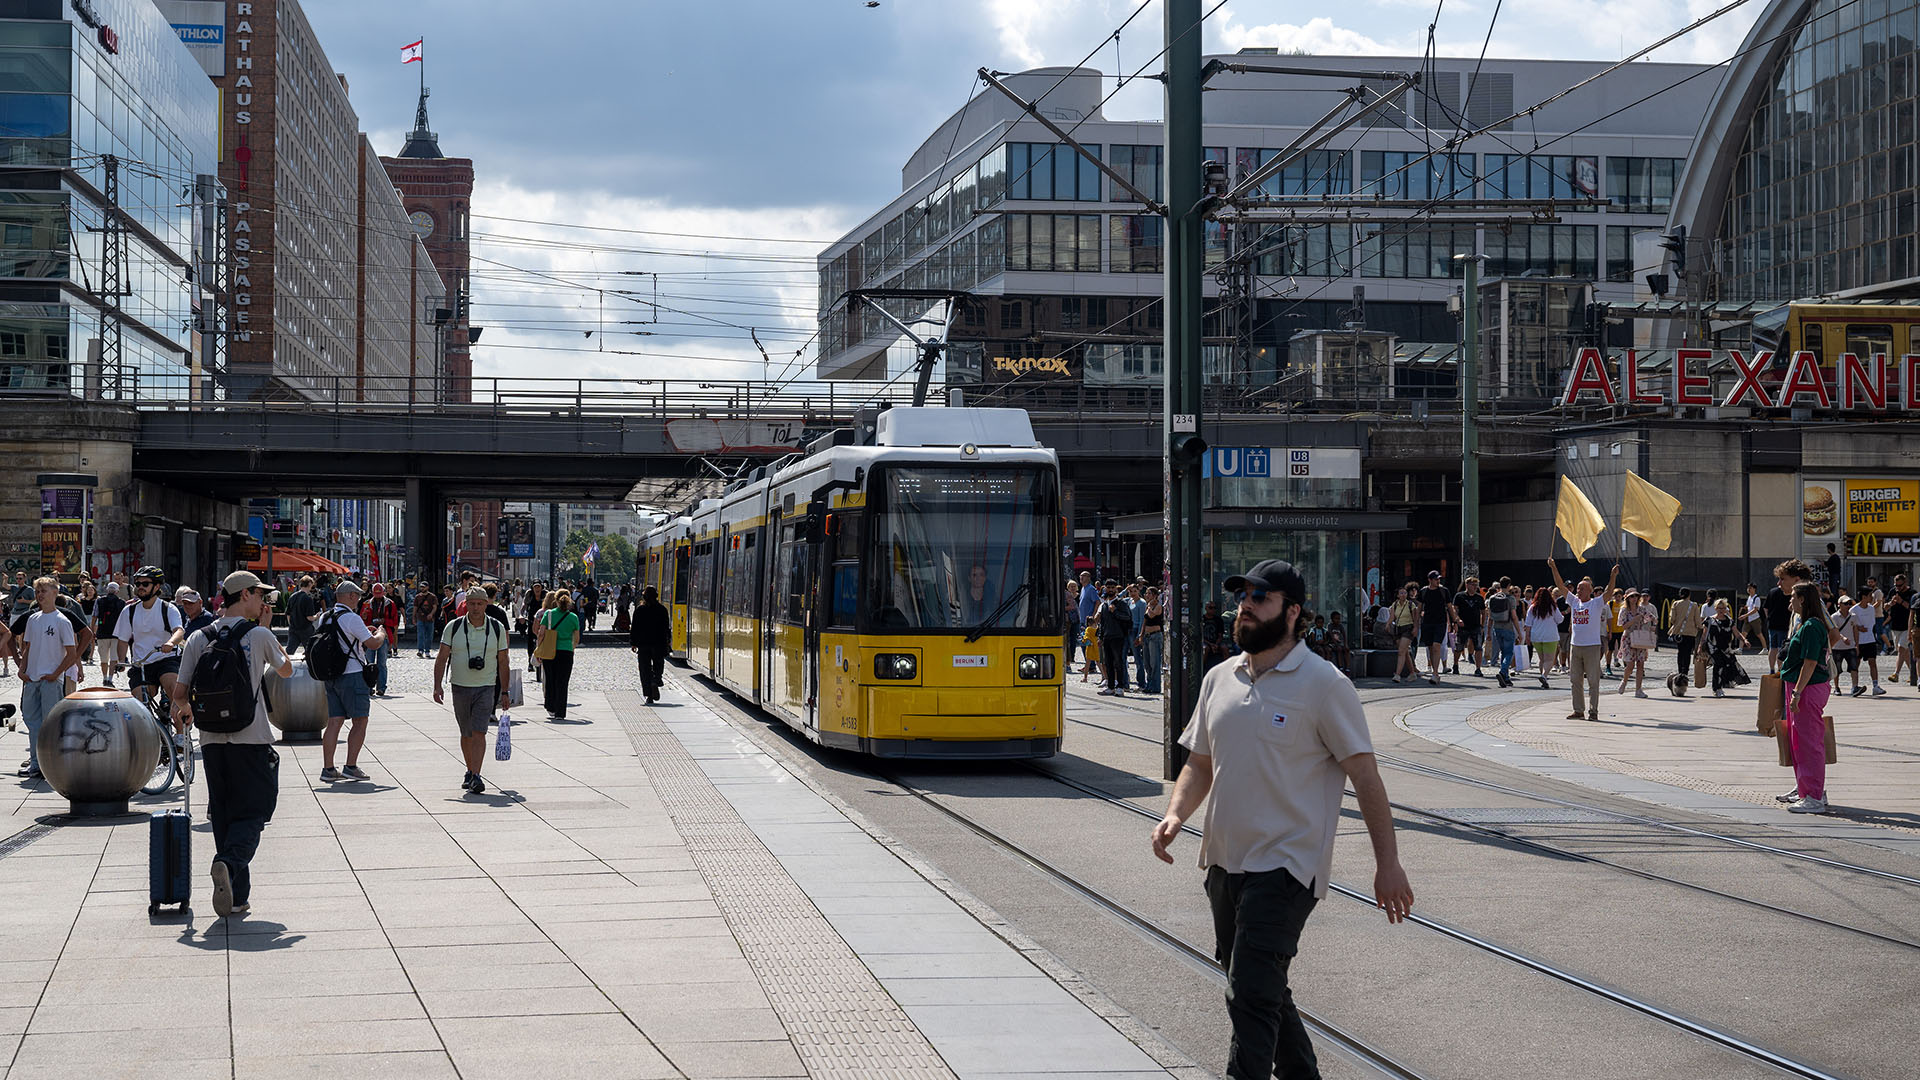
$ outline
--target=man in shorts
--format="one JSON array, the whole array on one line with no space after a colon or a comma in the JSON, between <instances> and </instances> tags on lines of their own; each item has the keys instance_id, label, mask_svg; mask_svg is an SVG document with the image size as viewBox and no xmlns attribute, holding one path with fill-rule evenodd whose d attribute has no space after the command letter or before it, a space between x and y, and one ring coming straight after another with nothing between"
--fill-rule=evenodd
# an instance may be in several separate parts
<instances>
[{"instance_id":1,"label":"man in shorts","mask_svg":"<svg viewBox=\"0 0 1920 1080\"><path fill-rule=\"evenodd\" d=\"M433 701L445 704L445 685L451 672L453 707L466 769L462 789L472 794L482 794L486 789L481 773L485 757L488 728L498 704L506 700L511 669L508 654L508 626L487 614L488 598L484 589L474 588L468 591L465 615L449 622L442 632L435 664Z\"/></svg>"},{"instance_id":2,"label":"man in shorts","mask_svg":"<svg viewBox=\"0 0 1920 1080\"><path fill-rule=\"evenodd\" d=\"M1910 685L1920 686L1920 670L1916 670L1913 639L1916 593L1909 585L1908 577L1905 573L1895 575L1887 600L1886 618L1890 644L1894 651L1895 664L1889 681L1898 686L1903 665L1908 670Z\"/></svg>"},{"instance_id":3,"label":"man in shorts","mask_svg":"<svg viewBox=\"0 0 1920 1080\"><path fill-rule=\"evenodd\" d=\"M321 780L331 783L344 779L367 780L370 776L358 766L358 758L365 741L371 708L371 689L363 674L368 662L366 649L383 647L387 642L383 631L371 631L355 610L362 595L359 585L350 579L344 578L334 586L334 603L325 613L316 633L335 633L340 636L348 657L345 670L340 676L326 681L326 694L329 718L323 733L323 768L319 775ZM341 730L350 723L345 769L335 768L334 759Z\"/></svg>"},{"instance_id":4,"label":"man in shorts","mask_svg":"<svg viewBox=\"0 0 1920 1080\"><path fill-rule=\"evenodd\" d=\"M129 689L144 700L158 692L163 700L170 697L180 664L175 635L186 623L176 607L160 595L164 574L157 567L147 566L136 571L133 577L134 601L123 608L117 620L113 636L123 644L129 661Z\"/></svg>"},{"instance_id":5,"label":"man in shorts","mask_svg":"<svg viewBox=\"0 0 1920 1080\"><path fill-rule=\"evenodd\" d=\"M1438 571L1430 571L1427 577L1427 585L1419 590L1417 598L1420 612L1420 632L1419 641L1426 649L1429 663L1428 672L1430 682L1435 685L1440 684L1442 668L1446 660L1446 634L1449 623L1450 599Z\"/></svg>"},{"instance_id":6,"label":"man in shorts","mask_svg":"<svg viewBox=\"0 0 1920 1080\"><path fill-rule=\"evenodd\" d=\"M1457 644L1451 670L1457 675L1461 653L1467 653L1472 659L1475 677L1484 677L1481 639L1483 616L1487 608L1487 601L1481 592L1480 580L1476 577L1470 577L1464 580L1462 590L1452 598L1452 602Z\"/></svg>"}]
</instances>

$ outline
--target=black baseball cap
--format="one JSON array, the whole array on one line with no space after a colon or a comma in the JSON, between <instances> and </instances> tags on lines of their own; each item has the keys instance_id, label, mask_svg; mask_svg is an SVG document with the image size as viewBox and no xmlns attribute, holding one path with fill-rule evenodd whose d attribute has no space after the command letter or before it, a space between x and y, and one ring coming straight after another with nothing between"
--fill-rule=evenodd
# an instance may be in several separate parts
<instances>
[{"instance_id":1,"label":"black baseball cap","mask_svg":"<svg viewBox=\"0 0 1920 1080\"><path fill-rule=\"evenodd\" d=\"M1226 579L1223 586L1227 592L1232 593L1244 589L1260 589L1270 592L1279 592L1295 603L1305 605L1305 580L1291 564L1285 560L1271 559L1262 561L1243 573Z\"/></svg>"},{"instance_id":2,"label":"black baseball cap","mask_svg":"<svg viewBox=\"0 0 1920 1080\"><path fill-rule=\"evenodd\" d=\"M1442 578L1441 572L1437 570L1433 570L1428 573L1427 577L1429 580Z\"/></svg>"}]
</instances>

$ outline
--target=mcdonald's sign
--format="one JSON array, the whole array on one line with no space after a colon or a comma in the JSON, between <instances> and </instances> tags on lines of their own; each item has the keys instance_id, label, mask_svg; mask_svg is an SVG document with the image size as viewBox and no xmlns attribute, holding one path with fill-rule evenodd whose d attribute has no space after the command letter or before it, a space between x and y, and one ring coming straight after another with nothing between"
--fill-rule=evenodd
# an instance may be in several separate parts
<instances>
[{"instance_id":1,"label":"mcdonald's sign","mask_svg":"<svg viewBox=\"0 0 1920 1080\"><path fill-rule=\"evenodd\" d=\"M1849 554L1855 557L1920 556L1920 537L1881 536L1869 533L1856 533L1849 536Z\"/></svg>"}]
</instances>

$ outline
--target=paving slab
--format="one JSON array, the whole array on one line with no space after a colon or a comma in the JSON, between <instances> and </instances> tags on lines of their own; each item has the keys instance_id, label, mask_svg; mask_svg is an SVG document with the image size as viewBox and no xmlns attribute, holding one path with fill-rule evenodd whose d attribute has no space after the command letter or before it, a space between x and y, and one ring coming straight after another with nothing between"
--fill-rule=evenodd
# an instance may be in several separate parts
<instances>
[{"instance_id":1,"label":"paving slab","mask_svg":"<svg viewBox=\"0 0 1920 1080\"><path fill-rule=\"evenodd\" d=\"M281 745L280 804L254 864L251 913L216 919L202 872L191 911L146 916L147 812L180 805L181 792L135 800L135 815L101 822L65 822L63 801L39 782L0 792L0 836L32 830L0 863L0 900L11 912L0 939L0 1077L512 1077L984 1077L1027 1073L1167 1077L1147 1053L855 821L681 686L656 710L621 685L576 685L577 723L519 723L510 762L487 762L488 794L464 795L453 719L423 691L427 664L405 656L394 661L395 696L375 700L372 732L361 758L370 782L324 784L319 746ZM212 857L204 788L194 792L196 866ZM19 734L0 732L0 758L18 749ZM189 1026L158 1002L185 1003Z\"/></svg>"}]
</instances>

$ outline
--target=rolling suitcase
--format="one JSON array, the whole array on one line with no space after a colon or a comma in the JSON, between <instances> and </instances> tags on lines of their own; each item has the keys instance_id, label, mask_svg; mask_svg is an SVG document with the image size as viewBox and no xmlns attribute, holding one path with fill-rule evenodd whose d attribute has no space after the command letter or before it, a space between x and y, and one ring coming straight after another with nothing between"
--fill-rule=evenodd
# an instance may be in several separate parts
<instances>
[{"instance_id":1,"label":"rolling suitcase","mask_svg":"<svg viewBox=\"0 0 1920 1080\"><path fill-rule=\"evenodd\" d=\"M191 784L184 786L186 809L171 809L150 815L150 892L149 915L157 914L160 907L177 905L184 911L190 907L191 893Z\"/></svg>"}]
</instances>

